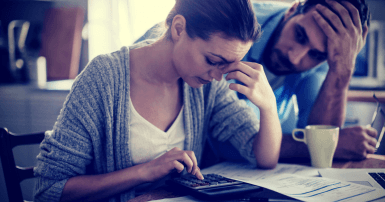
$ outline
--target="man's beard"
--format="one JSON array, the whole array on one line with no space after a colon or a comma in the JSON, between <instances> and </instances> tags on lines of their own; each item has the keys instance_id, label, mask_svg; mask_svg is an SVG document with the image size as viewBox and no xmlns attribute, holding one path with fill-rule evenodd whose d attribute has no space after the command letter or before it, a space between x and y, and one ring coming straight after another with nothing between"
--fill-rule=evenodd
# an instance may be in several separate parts
<instances>
[{"instance_id":1,"label":"man's beard","mask_svg":"<svg viewBox=\"0 0 385 202\"><path fill-rule=\"evenodd\" d=\"M292 15L291 17L284 21L283 18L277 27L274 31L272 36L269 40L263 53L263 61L267 69L274 74L278 76L286 75L290 74L295 73L297 72L295 67L294 66L286 56L278 49L274 48L276 44L281 36L282 31L287 22L291 19ZM278 69L282 66L283 66L289 69L290 70L283 71ZM274 61L273 59L273 55L275 55Z\"/></svg>"}]
</instances>

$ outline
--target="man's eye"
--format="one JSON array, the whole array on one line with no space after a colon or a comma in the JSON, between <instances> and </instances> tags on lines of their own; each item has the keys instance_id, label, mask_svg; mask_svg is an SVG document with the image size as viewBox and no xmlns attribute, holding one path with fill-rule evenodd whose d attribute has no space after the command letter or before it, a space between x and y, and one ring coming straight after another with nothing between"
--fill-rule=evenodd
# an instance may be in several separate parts
<instances>
[{"instance_id":1,"label":"man's eye","mask_svg":"<svg viewBox=\"0 0 385 202\"><path fill-rule=\"evenodd\" d=\"M300 29L298 28L296 28L295 31L295 35L297 42L301 44L305 44L306 43L306 39L304 35Z\"/></svg>"},{"instance_id":2,"label":"man's eye","mask_svg":"<svg viewBox=\"0 0 385 202\"><path fill-rule=\"evenodd\" d=\"M318 52L319 51L314 51L310 50L309 52L309 56L314 59L318 61L322 61L327 59L327 54Z\"/></svg>"}]
</instances>

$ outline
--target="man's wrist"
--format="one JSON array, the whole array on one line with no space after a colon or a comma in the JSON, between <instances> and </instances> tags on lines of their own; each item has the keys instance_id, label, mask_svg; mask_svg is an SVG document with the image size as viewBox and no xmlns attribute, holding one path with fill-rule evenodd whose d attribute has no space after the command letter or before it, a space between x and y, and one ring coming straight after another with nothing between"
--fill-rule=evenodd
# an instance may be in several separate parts
<instances>
[{"instance_id":1,"label":"man's wrist","mask_svg":"<svg viewBox=\"0 0 385 202\"><path fill-rule=\"evenodd\" d=\"M352 77L352 74L350 72L346 72L343 74L339 74L333 71L328 70L330 71L328 72L325 81L323 82L329 86L329 88L328 89L332 91L335 90L335 92L340 92L344 90L348 90L351 77Z\"/></svg>"}]
</instances>

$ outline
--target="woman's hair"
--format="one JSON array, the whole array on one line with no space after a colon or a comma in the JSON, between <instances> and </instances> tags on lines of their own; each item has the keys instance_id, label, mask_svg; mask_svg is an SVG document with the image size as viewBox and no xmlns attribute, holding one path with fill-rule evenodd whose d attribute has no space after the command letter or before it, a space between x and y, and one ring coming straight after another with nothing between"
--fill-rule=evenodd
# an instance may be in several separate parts
<instances>
[{"instance_id":1,"label":"woman's hair","mask_svg":"<svg viewBox=\"0 0 385 202\"><path fill-rule=\"evenodd\" d=\"M167 39L171 39L170 28L174 17L179 14L183 16L186 20L186 31L189 37L192 38L198 37L204 40L209 40L211 35L217 33L223 34L223 37L228 38L238 39L245 42L257 40L261 34L261 30L254 13L250 0L176 0L175 5L168 15L165 24L167 28L166 35Z\"/></svg>"}]
</instances>

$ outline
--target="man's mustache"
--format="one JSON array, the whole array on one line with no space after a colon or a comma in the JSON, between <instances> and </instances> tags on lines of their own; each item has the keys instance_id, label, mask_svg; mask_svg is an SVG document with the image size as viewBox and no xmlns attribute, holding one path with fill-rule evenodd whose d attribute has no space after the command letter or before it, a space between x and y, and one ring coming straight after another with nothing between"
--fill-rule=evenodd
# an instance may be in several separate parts
<instances>
[{"instance_id":1,"label":"man's mustache","mask_svg":"<svg viewBox=\"0 0 385 202\"><path fill-rule=\"evenodd\" d=\"M277 54L278 59L278 63L283 66L293 71L296 71L296 68L294 66L286 56L278 49L274 49L273 51Z\"/></svg>"}]
</instances>

